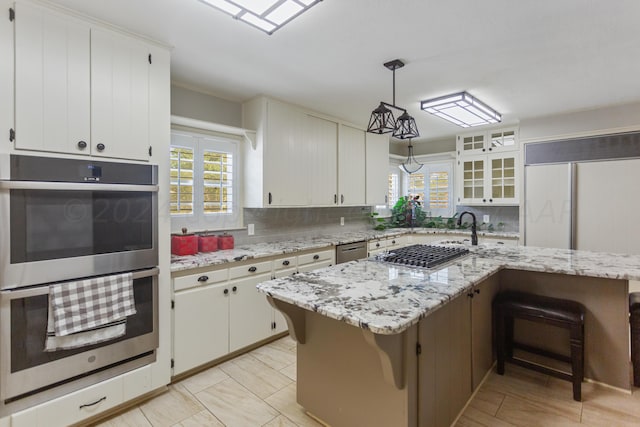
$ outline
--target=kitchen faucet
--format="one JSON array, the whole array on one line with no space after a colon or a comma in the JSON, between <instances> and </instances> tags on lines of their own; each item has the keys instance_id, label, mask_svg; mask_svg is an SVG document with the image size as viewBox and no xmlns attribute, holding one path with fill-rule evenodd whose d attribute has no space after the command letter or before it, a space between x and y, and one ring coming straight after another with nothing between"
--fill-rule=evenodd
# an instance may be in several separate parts
<instances>
[{"instance_id":1,"label":"kitchen faucet","mask_svg":"<svg viewBox=\"0 0 640 427\"><path fill-rule=\"evenodd\" d=\"M476 225L477 225L476 221L476 217L473 213L468 211L463 211L465 212L462 212L458 219L457 224L459 226L461 226L462 222L462 217L466 214L468 214L472 216L473 221L471 227L471 239L472 245L478 245L478 241Z\"/></svg>"}]
</instances>

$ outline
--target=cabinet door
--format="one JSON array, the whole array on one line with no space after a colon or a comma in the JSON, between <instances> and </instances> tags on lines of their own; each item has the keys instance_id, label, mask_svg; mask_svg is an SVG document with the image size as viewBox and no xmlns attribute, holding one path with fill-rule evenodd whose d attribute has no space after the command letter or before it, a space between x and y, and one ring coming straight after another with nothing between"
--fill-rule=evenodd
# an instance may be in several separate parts
<instances>
[{"instance_id":1,"label":"cabinet door","mask_svg":"<svg viewBox=\"0 0 640 427\"><path fill-rule=\"evenodd\" d=\"M201 288L197 288L175 293L173 344L173 357L175 362L173 376L211 361L228 353L229 349L229 302L231 294L229 286L225 283Z\"/></svg>"},{"instance_id":2,"label":"cabinet door","mask_svg":"<svg viewBox=\"0 0 640 427\"><path fill-rule=\"evenodd\" d=\"M338 205L344 206L365 205L365 132L361 130L344 125L340 125L338 149Z\"/></svg>"},{"instance_id":3,"label":"cabinet door","mask_svg":"<svg viewBox=\"0 0 640 427\"><path fill-rule=\"evenodd\" d=\"M309 177L309 162L305 156L303 131L306 115L294 108L273 100L267 100L267 132L264 155L264 206L301 206L310 204L310 192L308 187Z\"/></svg>"},{"instance_id":4,"label":"cabinet door","mask_svg":"<svg viewBox=\"0 0 640 427\"><path fill-rule=\"evenodd\" d=\"M389 183L389 139L388 135L383 135L366 133L366 204L369 205L387 205Z\"/></svg>"},{"instance_id":5,"label":"cabinet door","mask_svg":"<svg viewBox=\"0 0 640 427\"><path fill-rule=\"evenodd\" d=\"M16 5L15 38L15 125L16 134L15 148L90 155L90 30L88 25L80 21L31 3L21 2Z\"/></svg>"},{"instance_id":6,"label":"cabinet door","mask_svg":"<svg viewBox=\"0 0 640 427\"><path fill-rule=\"evenodd\" d=\"M305 132L305 140L308 150L304 155L312 160L306 173L310 173L309 187L306 191L310 194L311 199L310 204L313 206L334 206L337 202L337 155L338 133L338 123L308 115L307 114Z\"/></svg>"},{"instance_id":7,"label":"cabinet door","mask_svg":"<svg viewBox=\"0 0 640 427\"><path fill-rule=\"evenodd\" d=\"M231 352L255 343L272 335L273 310L267 299L265 294L258 292L256 285L271 278L270 273L231 281L229 285L231 292L229 317L230 321L229 343Z\"/></svg>"},{"instance_id":8,"label":"cabinet door","mask_svg":"<svg viewBox=\"0 0 640 427\"><path fill-rule=\"evenodd\" d=\"M488 149L491 152L511 151L518 150L518 142L517 131L514 127L509 129L503 129L491 131L488 132L488 139L487 143Z\"/></svg>"},{"instance_id":9,"label":"cabinet door","mask_svg":"<svg viewBox=\"0 0 640 427\"><path fill-rule=\"evenodd\" d=\"M487 158L484 154L480 156L468 156L460 159L458 162L460 190L459 202L463 204L481 204L487 202L487 196L485 188L487 173Z\"/></svg>"},{"instance_id":10,"label":"cabinet door","mask_svg":"<svg viewBox=\"0 0 640 427\"><path fill-rule=\"evenodd\" d=\"M487 136L486 132L478 132L474 133L471 133L459 135L456 136L457 154L458 156L462 155L473 154L481 154L486 152Z\"/></svg>"},{"instance_id":11,"label":"cabinet door","mask_svg":"<svg viewBox=\"0 0 640 427\"><path fill-rule=\"evenodd\" d=\"M483 282L475 286L473 296L471 307L472 362L472 379L473 391L477 388L486 374L493 366L494 356L492 316L492 302L494 298L499 291L499 282L496 274Z\"/></svg>"},{"instance_id":12,"label":"cabinet door","mask_svg":"<svg viewBox=\"0 0 640 427\"><path fill-rule=\"evenodd\" d=\"M519 199L518 194L517 175L518 153L505 153L503 154L493 154L488 156L487 165L489 168L488 194L484 195L490 204L518 204Z\"/></svg>"},{"instance_id":13,"label":"cabinet door","mask_svg":"<svg viewBox=\"0 0 640 427\"><path fill-rule=\"evenodd\" d=\"M92 155L110 157L143 160L149 160L149 50L144 43L136 39L105 30L91 29L91 73Z\"/></svg>"}]
</instances>

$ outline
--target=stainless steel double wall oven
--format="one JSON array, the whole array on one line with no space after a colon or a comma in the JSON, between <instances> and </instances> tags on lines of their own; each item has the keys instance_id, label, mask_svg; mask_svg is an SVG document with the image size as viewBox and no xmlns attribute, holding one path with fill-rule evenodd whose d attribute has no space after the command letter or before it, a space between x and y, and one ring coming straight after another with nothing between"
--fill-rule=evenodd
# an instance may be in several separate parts
<instances>
[{"instance_id":1,"label":"stainless steel double wall oven","mask_svg":"<svg viewBox=\"0 0 640 427\"><path fill-rule=\"evenodd\" d=\"M157 166L153 165L11 155L9 176L0 182L0 416L119 374L154 361L158 340ZM128 317L125 336L109 341L71 350L44 351L48 317L49 285L132 271L136 314Z\"/></svg>"}]
</instances>

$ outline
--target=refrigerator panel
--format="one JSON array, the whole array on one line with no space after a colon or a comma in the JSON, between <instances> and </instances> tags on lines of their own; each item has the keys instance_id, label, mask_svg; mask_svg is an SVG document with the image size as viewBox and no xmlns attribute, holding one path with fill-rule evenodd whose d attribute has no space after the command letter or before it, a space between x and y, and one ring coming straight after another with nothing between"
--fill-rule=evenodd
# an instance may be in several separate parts
<instances>
[{"instance_id":1,"label":"refrigerator panel","mask_svg":"<svg viewBox=\"0 0 640 427\"><path fill-rule=\"evenodd\" d=\"M561 164L525 166L525 245L534 246L570 249L572 244L572 164Z\"/></svg>"}]
</instances>

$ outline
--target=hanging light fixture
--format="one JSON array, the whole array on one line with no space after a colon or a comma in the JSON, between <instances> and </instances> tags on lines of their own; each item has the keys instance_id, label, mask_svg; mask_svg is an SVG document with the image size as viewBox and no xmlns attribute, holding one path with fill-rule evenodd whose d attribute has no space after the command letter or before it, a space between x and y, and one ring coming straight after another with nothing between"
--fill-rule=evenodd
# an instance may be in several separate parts
<instances>
[{"instance_id":1,"label":"hanging light fixture","mask_svg":"<svg viewBox=\"0 0 640 427\"><path fill-rule=\"evenodd\" d=\"M408 114L406 109L395 106L395 70L401 68L405 65L401 60L396 59L383 64L387 68L393 72L393 103L389 104L382 101L378 107L372 111L367 130L367 132L380 134L391 133L394 138L403 139L408 139L418 137L419 135L415 119ZM392 112L390 107L402 112L396 121Z\"/></svg>"},{"instance_id":2,"label":"hanging light fixture","mask_svg":"<svg viewBox=\"0 0 640 427\"><path fill-rule=\"evenodd\" d=\"M413 152L413 147L410 139L409 138L408 153L407 160L399 166L402 170L409 174L412 174L417 172L422 168L423 164L419 163L415 158Z\"/></svg>"}]
</instances>

